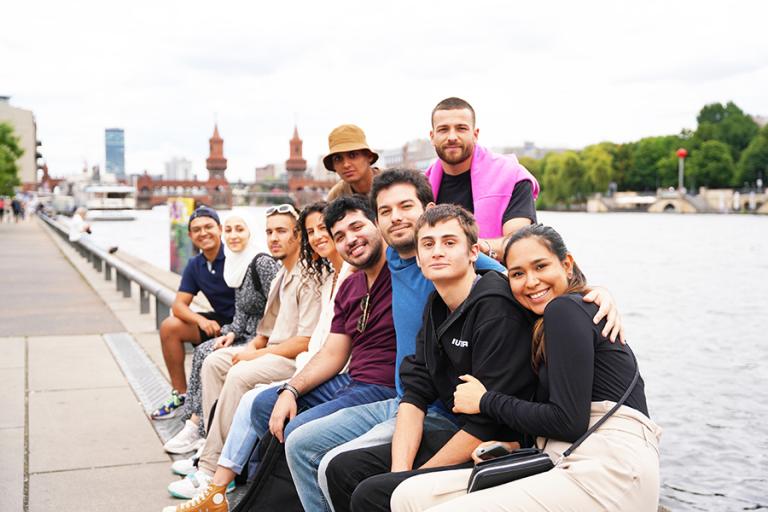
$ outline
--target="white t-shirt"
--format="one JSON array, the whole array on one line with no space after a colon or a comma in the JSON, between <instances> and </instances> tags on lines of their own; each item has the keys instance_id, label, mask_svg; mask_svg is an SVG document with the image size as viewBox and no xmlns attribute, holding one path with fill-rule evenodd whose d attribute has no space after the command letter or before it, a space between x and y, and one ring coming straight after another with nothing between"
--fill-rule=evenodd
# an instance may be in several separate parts
<instances>
[{"instance_id":1,"label":"white t-shirt","mask_svg":"<svg viewBox=\"0 0 768 512\"><path fill-rule=\"evenodd\" d=\"M84 232L85 222L83 218L79 214L74 214L71 219L69 225L69 241L74 242L79 241L82 237Z\"/></svg>"}]
</instances>

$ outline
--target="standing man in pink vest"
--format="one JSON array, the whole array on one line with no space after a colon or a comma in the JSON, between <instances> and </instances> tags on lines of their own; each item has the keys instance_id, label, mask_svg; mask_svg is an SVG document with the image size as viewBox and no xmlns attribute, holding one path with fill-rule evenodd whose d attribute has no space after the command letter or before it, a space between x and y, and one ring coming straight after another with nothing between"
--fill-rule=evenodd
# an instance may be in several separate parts
<instances>
[{"instance_id":1,"label":"standing man in pink vest","mask_svg":"<svg viewBox=\"0 0 768 512\"><path fill-rule=\"evenodd\" d=\"M459 98L451 97L439 102L432 111L430 138L439 158L427 169L426 174L432 187L437 203L452 203L457 204L474 213L479 229L479 246L482 252L496 259L501 258L503 237L537 221L534 202L539 192L539 184L530 172L519 163L514 155L504 155L496 154L477 144L479 130L475 125L475 111L469 103Z\"/></svg>"}]
</instances>

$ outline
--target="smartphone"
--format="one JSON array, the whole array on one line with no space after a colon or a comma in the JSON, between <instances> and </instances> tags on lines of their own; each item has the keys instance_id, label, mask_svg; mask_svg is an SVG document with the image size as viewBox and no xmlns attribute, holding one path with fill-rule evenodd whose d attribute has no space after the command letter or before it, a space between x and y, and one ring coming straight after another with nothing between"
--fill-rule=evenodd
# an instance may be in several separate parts
<instances>
[{"instance_id":1,"label":"smartphone","mask_svg":"<svg viewBox=\"0 0 768 512\"><path fill-rule=\"evenodd\" d=\"M506 455L510 453L499 441L494 443L477 449L476 452L477 456L482 460L487 460Z\"/></svg>"}]
</instances>

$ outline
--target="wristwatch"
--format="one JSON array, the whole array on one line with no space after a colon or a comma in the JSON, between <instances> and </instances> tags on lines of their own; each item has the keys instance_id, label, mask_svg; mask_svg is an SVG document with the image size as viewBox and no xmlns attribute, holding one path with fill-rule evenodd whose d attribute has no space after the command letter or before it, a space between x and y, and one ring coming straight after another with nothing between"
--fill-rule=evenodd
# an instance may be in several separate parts
<instances>
[{"instance_id":1,"label":"wristwatch","mask_svg":"<svg viewBox=\"0 0 768 512\"><path fill-rule=\"evenodd\" d=\"M277 388L276 393L279 395L284 391L288 390L289 391L293 394L295 399L299 399L299 393L297 389L293 386L286 382Z\"/></svg>"}]
</instances>

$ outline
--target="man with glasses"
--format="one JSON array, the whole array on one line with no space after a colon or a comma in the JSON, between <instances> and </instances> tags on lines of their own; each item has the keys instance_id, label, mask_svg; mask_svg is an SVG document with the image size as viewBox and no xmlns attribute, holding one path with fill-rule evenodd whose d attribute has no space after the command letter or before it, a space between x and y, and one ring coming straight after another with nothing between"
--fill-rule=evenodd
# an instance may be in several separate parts
<instances>
[{"instance_id":1,"label":"man with glasses","mask_svg":"<svg viewBox=\"0 0 768 512\"><path fill-rule=\"evenodd\" d=\"M185 400L187 385L184 364L184 341L197 345L203 341L219 335L221 326L230 323L234 314L234 290L227 285L224 279L224 266L225 258L221 240L222 230L217 212L207 206L199 206L190 216L188 231L194 246L201 252L189 260L183 272L181 282L172 307L173 316L166 318L160 325L160 337L164 360L168 371L173 391L168 401L151 414L152 419L166 419L174 417ZM189 307L194 297L201 290L213 308L213 312L196 313Z\"/></svg>"},{"instance_id":2,"label":"man with glasses","mask_svg":"<svg viewBox=\"0 0 768 512\"><path fill-rule=\"evenodd\" d=\"M283 263L273 281L262 318L257 328L257 335L245 345L223 348L215 351L205 359L201 372L204 414L208 415L217 399L215 414L208 424L208 433L198 465L198 471L168 485L168 491L175 497L189 499L206 487L213 474L240 398L258 384L270 383L288 378L295 372L295 357L306 350L321 311L320 290L317 280L309 278L299 263L301 239L298 223L299 214L292 205L284 204L266 210L266 238L269 251L274 258Z\"/></svg>"}]
</instances>

